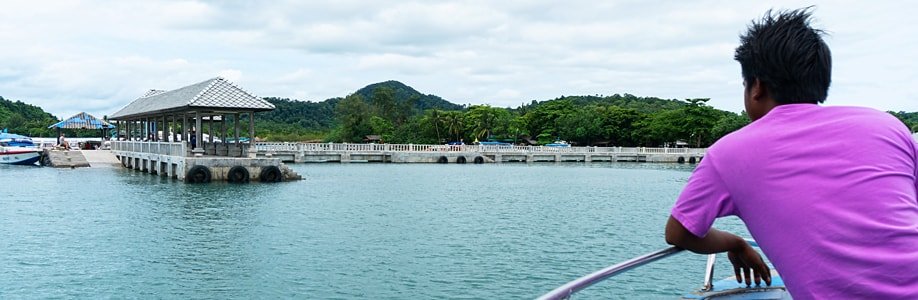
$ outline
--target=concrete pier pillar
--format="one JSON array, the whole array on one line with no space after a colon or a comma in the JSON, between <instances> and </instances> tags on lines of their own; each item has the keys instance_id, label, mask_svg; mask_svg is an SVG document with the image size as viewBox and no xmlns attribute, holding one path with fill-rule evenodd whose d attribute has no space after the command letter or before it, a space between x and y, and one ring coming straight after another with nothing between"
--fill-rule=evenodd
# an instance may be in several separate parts
<instances>
[{"instance_id":1,"label":"concrete pier pillar","mask_svg":"<svg viewBox=\"0 0 918 300\"><path fill-rule=\"evenodd\" d=\"M305 161L305 155L304 151L298 151L294 153L294 162L297 163L304 163Z\"/></svg>"},{"instance_id":2,"label":"concrete pier pillar","mask_svg":"<svg viewBox=\"0 0 918 300\"><path fill-rule=\"evenodd\" d=\"M205 142L203 138L202 118L201 117L200 112L195 112L195 141L196 143L194 148L192 151L194 154L194 156L203 156L204 152L203 145Z\"/></svg>"},{"instance_id":3,"label":"concrete pier pillar","mask_svg":"<svg viewBox=\"0 0 918 300\"><path fill-rule=\"evenodd\" d=\"M584 157L584 162L590 163L591 161L592 163L592 158L591 154L585 154Z\"/></svg>"}]
</instances>

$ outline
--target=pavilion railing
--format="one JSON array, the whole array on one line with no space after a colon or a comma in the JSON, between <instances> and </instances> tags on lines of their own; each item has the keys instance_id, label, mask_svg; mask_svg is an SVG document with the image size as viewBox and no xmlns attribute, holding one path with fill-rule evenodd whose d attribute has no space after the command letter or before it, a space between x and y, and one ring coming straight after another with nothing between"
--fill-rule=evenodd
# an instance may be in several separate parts
<instances>
[{"instance_id":1,"label":"pavilion railing","mask_svg":"<svg viewBox=\"0 0 918 300\"><path fill-rule=\"evenodd\" d=\"M183 142L154 142L132 141L112 141L112 151L124 151L146 153L175 156L186 156L188 145Z\"/></svg>"}]
</instances>

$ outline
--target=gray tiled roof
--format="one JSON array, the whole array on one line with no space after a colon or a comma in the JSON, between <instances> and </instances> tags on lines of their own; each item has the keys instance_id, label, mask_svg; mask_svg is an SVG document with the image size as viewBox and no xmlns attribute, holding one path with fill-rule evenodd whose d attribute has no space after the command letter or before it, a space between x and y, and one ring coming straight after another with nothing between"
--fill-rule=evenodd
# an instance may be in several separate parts
<instances>
[{"instance_id":1,"label":"gray tiled roof","mask_svg":"<svg viewBox=\"0 0 918 300\"><path fill-rule=\"evenodd\" d=\"M274 110L274 105L265 100L252 95L222 78L219 77L170 91L151 90L142 97L134 101L112 115L109 119L118 119L127 117L149 115L167 111L195 110L193 108L208 108L212 110L252 110L259 111Z\"/></svg>"}]
</instances>

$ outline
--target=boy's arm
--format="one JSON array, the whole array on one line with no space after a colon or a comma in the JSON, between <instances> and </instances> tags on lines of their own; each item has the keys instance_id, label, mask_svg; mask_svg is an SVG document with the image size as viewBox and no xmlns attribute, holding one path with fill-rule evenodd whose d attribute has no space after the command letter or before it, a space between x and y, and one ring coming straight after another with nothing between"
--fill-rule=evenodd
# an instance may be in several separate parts
<instances>
[{"instance_id":1,"label":"boy's arm","mask_svg":"<svg viewBox=\"0 0 918 300\"><path fill-rule=\"evenodd\" d=\"M705 254L728 252L728 256L734 267L734 271L738 282L745 278L746 285L751 285L753 279L758 286L763 278L767 285L771 285L770 270L760 256L747 242L737 235L711 228L704 237L699 238L686 229L678 220L670 216L666 226L665 235L666 242L672 245L689 250L696 253Z\"/></svg>"}]
</instances>

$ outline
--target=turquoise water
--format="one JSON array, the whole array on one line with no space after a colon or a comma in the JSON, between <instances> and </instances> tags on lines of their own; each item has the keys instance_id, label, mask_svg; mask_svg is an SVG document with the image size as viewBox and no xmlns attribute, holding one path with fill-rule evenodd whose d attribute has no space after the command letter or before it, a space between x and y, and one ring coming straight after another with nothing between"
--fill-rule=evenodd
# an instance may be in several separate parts
<instances>
[{"instance_id":1,"label":"turquoise water","mask_svg":"<svg viewBox=\"0 0 918 300\"><path fill-rule=\"evenodd\" d=\"M663 229L669 209L691 172L690 166L642 164L559 164L448 165L356 164L296 164L292 166L306 180L276 184L231 185L227 184L191 185L121 168L59 169L0 165L0 180L7 186L0 194L0 298L193 298L436 299L532 299L568 281L620 261L665 247ZM705 256L684 253L601 283L574 298L672 298L701 286ZM735 219L719 222L717 226L740 231L742 223ZM724 258L717 277L726 277L730 271Z\"/></svg>"}]
</instances>

